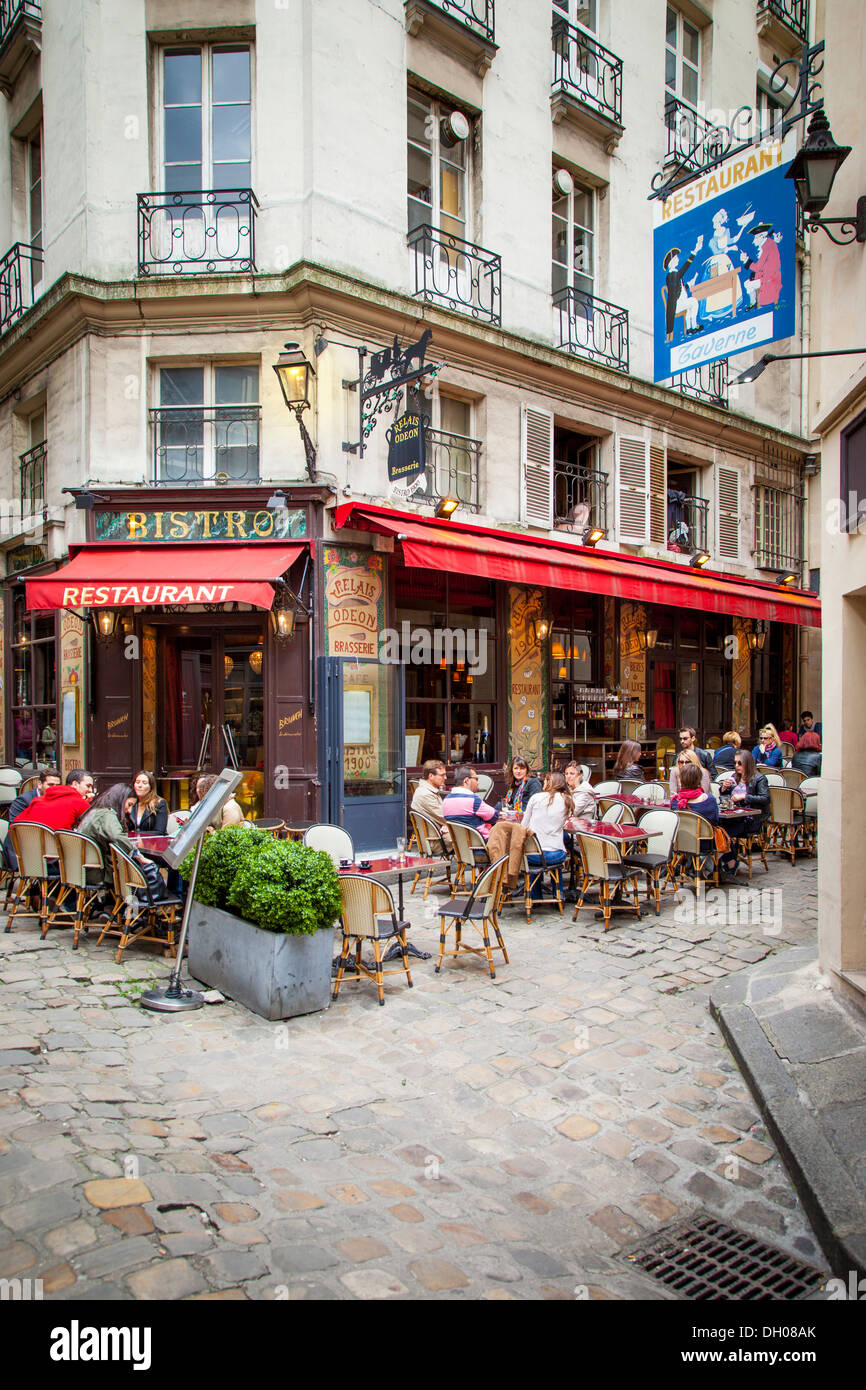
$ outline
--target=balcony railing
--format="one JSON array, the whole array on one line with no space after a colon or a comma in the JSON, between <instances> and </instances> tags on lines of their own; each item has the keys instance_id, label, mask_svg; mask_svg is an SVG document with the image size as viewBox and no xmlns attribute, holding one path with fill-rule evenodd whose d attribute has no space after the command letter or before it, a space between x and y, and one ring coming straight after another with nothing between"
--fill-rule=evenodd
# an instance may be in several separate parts
<instances>
[{"instance_id":1,"label":"balcony railing","mask_svg":"<svg viewBox=\"0 0 866 1390\"><path fill-rule=\"evenodd\" d=\"M589 526L596 527L607 533L608 528L607 511L607 499L608 479L603 471L580 464L554 459L554 528L581 533Z\"/></svg>"},{"instance_id":2,"label":"balcony railing","mask_svg":"<svg viewBox=\"0 0 866 1390\"><path fill-rule=\"evenodd\" d=\"M154 483L177 484L212 482L259 482L259 456L260 410L259 406L221 406L208 408L184 407L160 407L150 411L153 434L154 466L153 477Z\"/></svg>"},{"instance_id":3,"label":"balcony railing","mask_svg":"<svg viewBox=\"0 0 866 1390\"><path fill-rule=\"evenodd\" d=\"M688 169L701 170L709 163L726 152L726 142L730 144L732 136L710 123L697 111L679 98L668 96L665 105L664 116L667 133L666 160L671 160Z\"/></svg>"},{"instance_id":4,"label":"balcony railing","mask_svg":"<svg viewBox=\"0 0 866 1390\"><path fill-rule=\"evenodd\" d=\"M809 0L758 0L758 15L769 14L781 21L803 44L808 43L809 31Z\"/></svg>"},{"instance_id":5,"label":"balcony railing","mask_svg":"<svg viewBox=\"0 0 866 1390\"><path fill-rule=\"evenodd\" d=\"M759 474L754 489L755 525L755 539L754 558L756 567L780 571L793 571L799 574L803 561L803 509L802 496L795 486L785 486L780 475L774 485L770 478Z\"/></svg>"},{"instance_id":6,"label":"balcony railing","mask_svg":"<svg viewBox=\"0 0 866 1390\"><path fill-rule=\"evenodd\" d=\"M501 323L501 257L459 237L424 224L409 232L410 263L413 279L412 293L426 302L457 310L477 320L489 322L497 326Z\"/></svg>"},{"instance_id":7,"label":"balcony railing","mask_svg":"<svg viewBox=\"0 0 866 1390\"><path fill-rule=\"evenodd\" d=\"M42 277L43 255L41 250L20 242L14 244L0 262L0 333L5 332L34 302Z\"/></svg>"},{"instance_id":8,"label":"balcony railing","mask_svg":"<svg viewBox=\"0 0 866 1390\"><path fill-rule=\"evenodd\" d=\"M726 361L701 365L671 377L671 387L685 396L726 408L729 404Z\"/></svg>"},{"instance_id":9,"label":"balcony railing","mask_svg":"<svg viewBox=\"0 0 866 1390\"><path fill-rule=\"evenodd\" d=\"M18 77L30 58L38 54L41 47L42 14L41 5L34 0L0 0L0 90L7 96L11 95Z\"/></svg>"},{"instance_id":10,"label":"balcony railing","mask_svg":"<svg viewBox=\"0 0 866 1390\"><path fill-rule=\"evenodd\" d=\"M167 275L229 273L249 273L255 270L255 218L258 202L251 188L181 192L151 192L138 195L138 271L141 276L157 274Z\"/></svg>"},{"instance_id":11,"label":"balcony railing","mask_svg":"<svg viewBox=\"0 0 866 1390\"><path fill-rule=\"evenodd\" d=\"M447 17L460 23L477 35L491 43L494 43L495 15L495 7L494 0L427 0L432 7L439 10Z\"/></svg>"},{"instance_id":12,"label":"balcony railing","mask_svg":"<svg viewBox=\"0 0 866 1390\"><path fill-rule=\"evenodd\" d=\"M22 516L36 516L45 510L45 483L47 448L46 442L42 442L19 456L20 494Z\"/></svg>"},{"instance_id":13,"label":"balcony railing","mask_svg":"<svg viewBox=\"0 0 866 1390\"><path fill-rule=\"evenodd\" d=\"M627 372L629 368L629 330L628 311L597 298L585 291L572 288L567 288L554 293L553 302L559 316L559 346L595 362Z\"/></svg>"},{"instance_id":14,"label":"balcony railing","mask_svg":"<svg viewBox=\"0 0 866 1390\"><path fill-rule=\"evenodd\" d=\"M428 485L426 495L430 499L440 500L446 497L457 498L465 509L475 511L479 510L479 473L481 441L452 433L429 429L425 433L427 459L426 472Z\"/></svg>"},{"instance_id":15,"label":"balcony railing","mask_svg":"<svg viewBox=\"0 0 866 1390\"><path fill-rule=\"evenodd\" d=\"M697 551L706 551L707 546L709 501L705 499L686 495L676 489L667 489L667 548L672 551L691 554Z\"/></svg>"},{"instance_id":16,"label":"balcony railing","mask_svg":"<svg viewBox=\"0 0 866 1390\"><path fill-rule=\"evenodd\" d=\"M594 112L620 125L622 109L622 61L590 35L570 24L564 18L555 20L552 31L554 62L553 90L574 98Z\"/></svg>"},{"instance_id":17,"label":"balcony railing","mask_svg":"<svg viewBox=\"0 0 866 1390\"><path fill-rule=\"evenodd\" d=\"M41 4L33 0L0 0L0 47L5 45L11 34L12 30L19 20L30 20L41 24Z\"/></svg>"}]
</instances>

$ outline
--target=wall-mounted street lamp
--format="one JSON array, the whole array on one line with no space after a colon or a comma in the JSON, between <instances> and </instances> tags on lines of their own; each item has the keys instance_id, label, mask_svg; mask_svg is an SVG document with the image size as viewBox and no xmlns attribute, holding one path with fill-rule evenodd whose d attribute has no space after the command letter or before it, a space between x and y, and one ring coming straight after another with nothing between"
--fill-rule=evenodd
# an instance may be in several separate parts
<instances>
[{"instance_id":1,"label":"wall-mounted street lamp","mask_svg":"<svg viewBox=\"0 0 866 1390\"><path fill-rule=\"evenodd\" d=\"M588 525L583 531L581 537L581 544L587 547L593 547L601 540L605 537L605 531L599 527Z\"/></svg>"},{"instance_id":2,"label":"wall-mounted street lamp","mask_svg":"<svg viewBox=\"0 0 866 1390\"><path fill-rule=\"evenodd\" d=\"M781 587L793 587L797 585L798 577L794 572L784 572L777 575L776 584Z\"/></svg>"},{"instance_id":3,"label":"wall-mounted street lamp","mask_svg":"<svg viewBox=\"0 0 866 1390\"><path fill-rule=\"evenodd\" d=\"M657 629L649 629L645 631L638 631L637 636L638 646L640 650L654 649L656 645L658 634Z\"/></svg>"},{"instance_id":4,"label":"wall-mounted street lamp","mask_svg":"<svg viewBox=\"0 0 866 1390\"><path fill-rule=\"evenodd\" d=\"M297 596L285 580L278 580L274 602L270 612L270 621L275 641L283 646L293 639L296 629L297 619L302 616L312 620L312 591L310 595L310 606L305 605L301 597L309 570L309 556L307 556Z\"/></svg>"},{"instance_id":5,"label":"wall-mounted street lamp","mask_svg":"<svg viewBox=\"0 0 866 1390\"><path fill-rule=\"evenodd\" d=\"M768 633L766 623L762 620L758 620L755 625L755 629L749 633L747 639L749 648L753 651L763 651L765 647Z\"/></svg>"},{"instance_id":6,"label":"wall-mounted street lamp","mask_svg":"<svg viewBox=\"0 0 866 1390\"><path fill-rule=\"evenodd\" d=\"M701 569L710 561L710 554L704 551L698 550L691 557L689 563L692 568Z\"/></svg>"},{"instance_id":7,"label":"wall-mounted street lamp","mask_svg":"<svg viewBox=\"0 0 866 1390\"><path fill-rule=\"evenodd\" d=\"M754 381L761 375L770 363L779 360L793 360L805 358L826 357L840 355L866 355L866 348L857 348L841 349L800 353L781 354L765 353L754 363L736 377L731 379L727 382L728 386L750 383Z\"/></svg>"},{"instance_id":8,"label":"wall-mounted street lamp","mask_svg":"<svg viewBox=\"0 0 866 1390\"><path fill-rule=\"evenodd\" d=\"M435 511L435 517L449 521L460 504L459 499L452 497L445 497L440 500Z\"/></svg>"},{"instance_id":9,"label":"wall-mounted street lamp","mask_svg":"<svg viewBox=\"0 0 866 1390\"><path fill-rule=\"evenodd\" d=\"M786 172L786 177L794 179L797 199L804 213L804 227L811 232L821 227L831 240L840 245L866 242L866 196L858 197L855 214L845 217L823 218L819 216L829 201L837 172L851 151L851 147L843 147L836 144L823 109L819 109L811 118L806 140ZM836 236L829 230L830 226L839 226L841 235Z\"/></svg>"},{"instance_id":10,"label":"wall-mounted street lamp","mask_svg":"<svg viewBox=\"0 0 866 1390\"><path fill-rule=\"evenodd\" d=\"M90 614L97 640L104 643L113 642L119 634L118 625L119 612L110 608L90 609Z\"/></svg>"},{"instance_id":11,"label":"wall-mounted street lamp","mask_svg":"<svg viewBox=\"0 0 866 1390\"><path fill-rule=\"evenodd\" d=\"M302 419L303 410L310 408L311 380L315 372L297 342L287 342L274 367L286 406L296 417L305 451L307 471L311 482L316 482L316 449Z\"/></svg>"}]
</instances>

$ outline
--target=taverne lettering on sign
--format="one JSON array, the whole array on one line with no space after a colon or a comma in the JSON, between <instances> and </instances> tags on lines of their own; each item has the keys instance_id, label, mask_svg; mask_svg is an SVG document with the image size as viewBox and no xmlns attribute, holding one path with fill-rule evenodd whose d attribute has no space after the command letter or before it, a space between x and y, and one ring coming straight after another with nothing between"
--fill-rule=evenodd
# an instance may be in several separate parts
<instances>
[{"instance_id":1,"label":"taverne lettering on sign","mask_svg":"<svg viewBox=\"0 0 866 1390\"><path fill-rule=\"evenodd\" d=\"M95 539L121 541L276 540L305 536L306 532L306 512L302 509L235 509L151 511L95 512Z\"/></svg>"}]
</instances>

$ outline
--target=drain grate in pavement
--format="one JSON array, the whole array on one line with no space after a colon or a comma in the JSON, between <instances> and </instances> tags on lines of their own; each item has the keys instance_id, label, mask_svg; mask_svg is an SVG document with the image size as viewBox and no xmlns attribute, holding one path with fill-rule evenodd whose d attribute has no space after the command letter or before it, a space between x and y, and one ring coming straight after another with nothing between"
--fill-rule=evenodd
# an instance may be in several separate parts
<instances>
[{"instance_id":1,"label":"drain grate in pavement","mask_svg":"<svg viewBox=\"0 0 866 1390\"><path fill-rule=\"evenodd\" d=\"M696 1217L672 1226L635 1246L626 1254L626 1258L685 1299L703 1300L734 1299L742 1300L793 1299L804 1297L826 1282L826 1274L778 1249L721 1222L706 1213L699 1213Z\"/></svg>"}]
</instances>

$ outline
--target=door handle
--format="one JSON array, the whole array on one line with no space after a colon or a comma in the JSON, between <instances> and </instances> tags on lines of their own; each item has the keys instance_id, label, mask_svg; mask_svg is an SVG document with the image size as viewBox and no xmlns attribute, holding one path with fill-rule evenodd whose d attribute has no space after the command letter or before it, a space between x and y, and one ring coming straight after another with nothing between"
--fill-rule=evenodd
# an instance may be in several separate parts
<instances>
[{"instance_id":1,"label":"door handle","mask_svg":"<svg viewBox=\"0 0 866 1390\"><path fill-rule=\"evenodd\" d=\"M227 750L230 763L234 770L239 770L239 764L231 732L227 722L224 722L221 726L222 731Z\"/></svg>"},{"instance_id":2,"label":"door handle","mask_svg":"<svg viewBox=\"0 0 866 1390\"><path fill-rule=\"evenodd\" d=\"M204 765L206 757L213 725L209 723L205 725L196 767L196 771L201 771Z\"/></svg>"}]
</instances>

